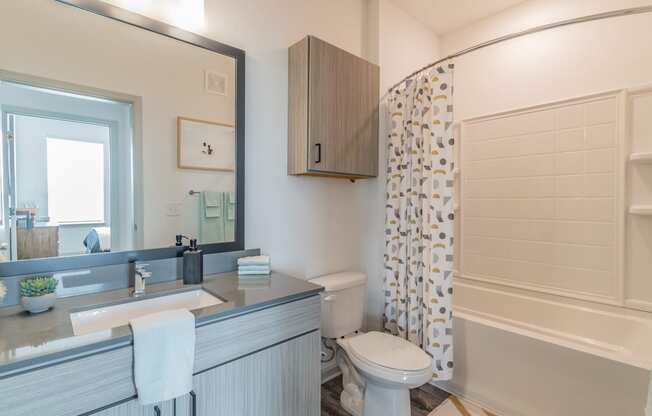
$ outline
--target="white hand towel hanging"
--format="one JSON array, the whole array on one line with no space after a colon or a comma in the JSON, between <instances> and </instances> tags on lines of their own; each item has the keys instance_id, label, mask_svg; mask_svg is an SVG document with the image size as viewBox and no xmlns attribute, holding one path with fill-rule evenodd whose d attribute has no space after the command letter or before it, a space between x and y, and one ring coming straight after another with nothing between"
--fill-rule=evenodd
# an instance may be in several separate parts
<instances>
[{"instance_id":1,"label":"white hand towel hanging","mask_svg":"<svg viewBox=\"0 0 652 416\"><path fill-rule=\"evenodd\" d=\"M192 383L195 349L195 322L194 315L185 309L173 310L156 313L133 319L129 322L133 331L134 345L134 371L135 381L139 402L144 405L161 402L185 395L192 390Z\"/></svg>"}]
</instances>

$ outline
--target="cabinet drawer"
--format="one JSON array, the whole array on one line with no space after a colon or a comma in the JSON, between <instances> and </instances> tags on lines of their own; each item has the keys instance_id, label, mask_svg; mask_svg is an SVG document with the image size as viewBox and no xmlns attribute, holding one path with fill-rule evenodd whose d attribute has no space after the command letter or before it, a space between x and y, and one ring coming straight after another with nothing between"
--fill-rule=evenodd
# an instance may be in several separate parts
<instances>
[{"instance_id":1,"label":"cabinet drawer","mask_svg":"<svg viewBox=\"0 0 652 416\"><path fill-rule=\"evenodd\" d=\"M197 328L195 368L196 373L242 356L265 348L288 339L320 328L321 310L320 295L266 309L250 314L243 315Z\"/></svg>"},{"instance_id":2,"label":"cabinet drawer","mask_svg":"<svg viewBox=\"0 0 652 416\"><path fill-rule=\"evenodd\" d=\"M10 377L0 380L0 414L4 416L32 416L36 415L61 416L76 416L102 408L135 396L135 388L133 380L133 348L129 346L69 361Z\"/></svg>"}]
</instances>

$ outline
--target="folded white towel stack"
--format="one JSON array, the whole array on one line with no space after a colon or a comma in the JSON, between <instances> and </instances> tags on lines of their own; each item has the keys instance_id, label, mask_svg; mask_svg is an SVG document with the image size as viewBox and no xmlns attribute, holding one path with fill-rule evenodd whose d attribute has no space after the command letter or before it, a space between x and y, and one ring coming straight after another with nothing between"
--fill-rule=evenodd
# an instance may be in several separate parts
<instances>
[{"instance_id":1,"label":"folded white towel stack","mask_svg":"<svg viewBox=\"0 0 652 416\"><path fill-rule=\"evenodd\" d=\"M134 365L135 381L139 402L144 405L166 401L189 393L192 389L192 380L195 350L195 319L193 314L184 309L155 313L130 320L134 341Z\"/></svg>"},{"instance_id":2,"label":"folded white towel stack","mask_svg":"<svg viewBox=\"0 0 652 416\"><path fill-rule=\"evenodd\" d=\"M97 233L100 241L100 251L111 251L111 231L110 227L96 227L94 228Z\"/></svg>"},{"instance_id":3,"label":"folded white towel stack","mask_svg":"<svg viewBox=\"0 0 652 416\"><path fill-rule=\"evenodd\" d=\"M252 276L267 275L271 274L271 260L269 256L260 255L262 256L257 256L243 257L237 260L238 266L238 275L243 276Z\"/></svg>"}]
</instances>

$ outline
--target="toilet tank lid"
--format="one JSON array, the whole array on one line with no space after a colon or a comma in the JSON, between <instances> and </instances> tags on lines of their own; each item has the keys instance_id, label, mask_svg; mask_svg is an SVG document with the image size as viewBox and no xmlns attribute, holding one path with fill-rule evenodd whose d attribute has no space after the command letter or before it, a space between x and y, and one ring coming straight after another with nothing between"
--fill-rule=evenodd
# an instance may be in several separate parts
<instances>
[{"instance_id":1,"label":"toilet tank lid","mask_svg":"<svg viewBox=\"0 0 652 416\"><path fill-rule=\"evenodd\" d=\"M349 288L365 285L367 280L366 274L359 272L340 272L321 276L310 280L310 282L324 287L326 291L337 291Z\"/></svg>"}]
</instances>

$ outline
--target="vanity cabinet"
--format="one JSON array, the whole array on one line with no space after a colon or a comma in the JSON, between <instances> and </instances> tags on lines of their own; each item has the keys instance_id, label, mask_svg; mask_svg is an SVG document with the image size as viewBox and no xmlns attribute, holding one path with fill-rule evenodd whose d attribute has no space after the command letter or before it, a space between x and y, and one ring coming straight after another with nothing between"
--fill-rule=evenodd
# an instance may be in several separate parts
<instances>
[{"instance_id":1,"label":"vanity cabinet","mask_svg":"<svg viewBox=\"0 0 652 416\"><path fill-rule=\"evenodd\" d=\"M104 348L96 352L85 352L80 355L0 379L0 416L25 416L44 415L43 409L47 409L47 416L172 416L271 416L319 416L321 375L320 362L320 318L321 304L319 294L312 294L307 297L289 301L273 306L263 304L252 310L198 324L196 331L194 378L194 401L190 394L155 406L141 406L135 398L137 393L133 379L133 348L130 344Z\"/></svg>"},{"instance_id":2,"label":"vanity cabinet","mask_svg":"<svg viewBox=\"0 0 652 416\"><path fill-rule=\"evenodd\" d=\"M354 179L359 178L375 177L378 173L379 67L311 35L289 48L289 78L288 175L334 176Z\"/></svg>"},{"instance_id":3,"label":"vanity cabinet","mask_svg":"<svg viewBox=\"0 0 652 416\"><path fill-rule=\"evenodd\" d=\"M320 332L313 332L264 350L199 373L194 378L193 394L176 400L176 416L318 416L320 412L320 361L316 359L320 354Z\"/></svg>"}]
</instances>

